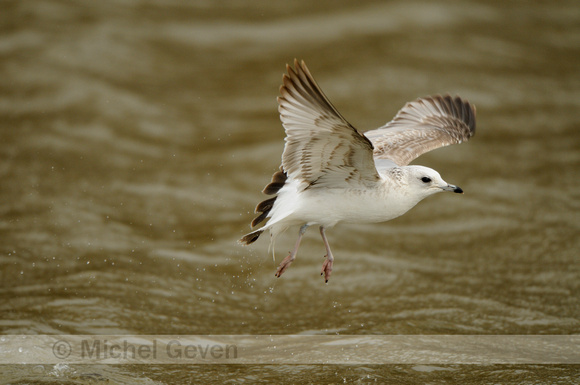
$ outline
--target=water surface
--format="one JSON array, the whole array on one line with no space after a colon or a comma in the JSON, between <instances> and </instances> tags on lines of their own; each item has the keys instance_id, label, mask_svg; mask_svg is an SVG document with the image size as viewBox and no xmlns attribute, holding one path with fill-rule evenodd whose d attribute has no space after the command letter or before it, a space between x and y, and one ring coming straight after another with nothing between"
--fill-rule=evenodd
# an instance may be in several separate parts
<instances>
[{"instance_id":1,"label":"water surface","mask_svg":"<svg viewBox=\"0 0 580 385\"><path fill-rule=\"evenodd\" d=\"M115 2L69 2L49 1L3 2L0 20L0 177L0 334L576 334L580 332L579 195L580 137L580 5L575 1L527 4L490 1L300 2ZM284 134L277 115L276 99L284 64L302 57L332 102L354 126L364 131L385 124L405 102L432 93L460 94L478 107L477 135L469 143L437 150L413 162L437 169L446 181L463 187L466 195L442 194L430 198L399 219L381 225L340 225L327 232L337 260L328 286L319 275L324 249L316 230L306 234L297 260L280 280L273 277L278 262L293 245L297 228L277 240L277 262L267 252L267 238L245 249L235 243L248 230L255 204L264 197L259 192L279 165ZM576 366L431 367L427 366L65 366L2 366L1 383L141 383L170 384L200 382L394 382L473 383L492 382L535 383L549 379L566 383L580 380Z\"/></svg>"}]
</instances>

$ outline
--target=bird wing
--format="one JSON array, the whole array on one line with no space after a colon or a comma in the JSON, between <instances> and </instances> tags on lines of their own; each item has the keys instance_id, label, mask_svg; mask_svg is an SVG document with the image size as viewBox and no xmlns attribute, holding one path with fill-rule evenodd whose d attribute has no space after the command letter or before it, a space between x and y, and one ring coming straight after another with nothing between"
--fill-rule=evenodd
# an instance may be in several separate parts
<instances>
[{"instance_id":1,"label":"bird wing","mask_svg":"<svg viewBox=\"0 0 580 385\"><path fill-rule=\"evenodd\" d=\"M310 73L304 62L294 60L294 69L287 64L287 74L283 74L283 84L280 89L281 96L278 98L280 117L286 133L285 146L282 158L282 166L288 177L300 181L299 190L322 187L332 188L339 187L354 187L376 183L380 178L375 167L373 156L373 146L370 140L355 129L351 124L347 122L326 97Z\"/></svg>"},{"instance_id":2,"label":"bird wing","mask_svg":"<svg viewBox=\"0 0 580 385\"><path fill-rule=\"evenodd\" d=\"M475 120L476 112L475 106L457 96L453 99L450 95L442 96L438 95L418 99L405 105L390 122L380 128L363 133L374 144L374 157L379 165L378 159L389 160L400 166L406 165L414 159L427 152L437 148L466 141L474 135L476 124Z\"/></svg>"}]
</instances>

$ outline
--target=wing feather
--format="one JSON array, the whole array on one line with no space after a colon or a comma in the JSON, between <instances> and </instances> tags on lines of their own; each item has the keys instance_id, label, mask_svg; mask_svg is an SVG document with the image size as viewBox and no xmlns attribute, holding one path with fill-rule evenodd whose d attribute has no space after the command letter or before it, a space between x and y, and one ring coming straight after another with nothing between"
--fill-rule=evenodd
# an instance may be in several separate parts
<instances>
[{"instance_id":1,"label":"wing feather","mask_svg":"<svg viewBox=\"0 0 580 385\"><path fill-rule=\"evenodd\" d=\"M287 73L283 77L283 84L280 89L281 96L278 98L280 117L286 132L285 146L282 158L282 166L290 178L300 181L300 189L323 187L350 187L375 183L380 179L374 164L372 143L347 122L326 97L310 73L304 62L294 60L294 69L287 64Z\"/></svg>"},{"instance_id":2,"label":"wing feather","mask_svg":"<svg viewBox=\"0 0 580 385\"><path fill-rule=\"evenodd\" d=\"M475 106L457 96L453 98L448 95L443 96L438 95L418 99L405 105L397 114L394 119L381 128L363 133L366 137L370 139L374 146L374 159L388 159L400 166L406 165L414 159L427 152L437 148L469 140L475 134L476 122L476 111Z\"/></svg>"}]
</instances>

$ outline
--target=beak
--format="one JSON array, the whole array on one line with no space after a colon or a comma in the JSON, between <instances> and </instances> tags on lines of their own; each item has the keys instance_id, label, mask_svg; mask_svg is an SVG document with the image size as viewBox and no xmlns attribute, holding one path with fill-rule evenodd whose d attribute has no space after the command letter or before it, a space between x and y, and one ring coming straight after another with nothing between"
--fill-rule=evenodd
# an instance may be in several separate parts
<instances>
[{"instance_id":1,"label":"beak","mask_svg":"<svg viewBox=\"0 0 580 385\"><path fill-rule=\"evenodd\" d=\"M441 188L445 191L451 191L451 192L463 194L463 190L459 187L454 185L449 184L446 186Z\"/></svg>"}]
</instances>

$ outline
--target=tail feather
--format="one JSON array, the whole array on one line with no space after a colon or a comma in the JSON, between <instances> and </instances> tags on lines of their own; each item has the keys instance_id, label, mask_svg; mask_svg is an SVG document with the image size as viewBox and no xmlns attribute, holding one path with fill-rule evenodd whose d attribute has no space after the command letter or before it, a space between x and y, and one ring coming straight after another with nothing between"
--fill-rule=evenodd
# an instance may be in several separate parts
<instances>
[{"instance_id":1,"label":"tail feather","mask_svg":"<svg viewBox=\"0 0 580 385\"><path fill-rule=\"evenodd\" d=\"M264 231L263 229L259 229L243 236L238 242L244 245L248 245L256 241L259 237Z\"/></svg>"},{"instance_id":2,"label":"tail feather","mask_svg":"<svg viewBox=\"0 0 580 385\"><path fill-rule=\"evenodd\" d=\"M283 187L287 180L287 176L281 165L280 169L273 175L270 183L264 188L263 193L268 195L272 195L277 194L279 190ZM254 227L266 219L272 208L277 197L277 196L267 199L259 203L255 209L255 213L259 214L251 223L251 227Z\"/></svg>"},{"instance_id":3,"label":"tail feather","mask_svg":"<svg viewBox=\"0 0 580 385\"><path fill-rule=\"evenodd\" d=\"M262 192L267 195L273 195L277 193L284 185L287 179L287 175L284 170L282 166L280 166L279 171L275 172L272 177L271 182L264 188Z\"/></svg>"},{"instance_id":4,"label":"tail feather","mask_svg":"<svg viewBox=\"0 0 580 385\"><path fill-rule=\"evenodd\" d=\"M253 219L251 223L251 227L254 227L265 219L271 210L277 197L274 197L263 201L259 203L255 209L255 213L260 213L260 215Z\"/></svg>"}]
</instances>

